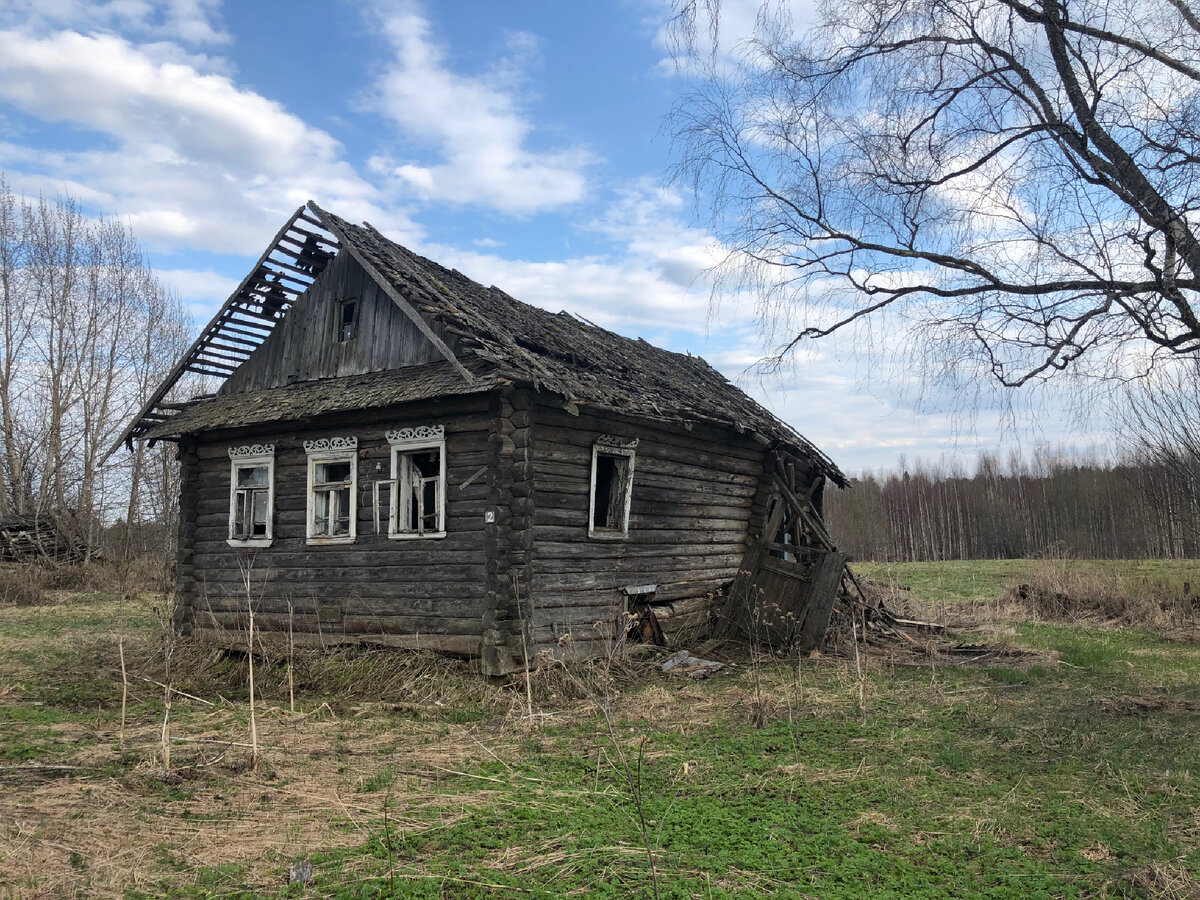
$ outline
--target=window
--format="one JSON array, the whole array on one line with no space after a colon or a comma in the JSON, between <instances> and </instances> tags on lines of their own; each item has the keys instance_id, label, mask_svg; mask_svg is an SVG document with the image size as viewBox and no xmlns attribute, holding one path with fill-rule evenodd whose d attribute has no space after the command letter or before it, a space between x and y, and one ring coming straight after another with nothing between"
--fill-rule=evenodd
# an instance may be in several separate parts
<instances>
[{"instance_id":1,"label":"window","mask_svg":"<svg viewBox=\"0 0 1200 900\"><path fill-rule=\"evenodd\" d=\"M304 445L308 456L308 483L307 538L310 543L351 543L356 537L357 494L357 437L347 437L305 441Z\"/></svg>"},{"instance_id":2,"label":"window","mask_svg":"<svg viewBox=\"0 0 1200 900\"><path fill-rule=\"evenodd\" d=\"M634 465L634 453L639 440L607 435L601 435L593 446L589 515L589 536L600 538L623 538L628 532Z\"/></svg>"},{"instance_id":3,"label":"window","mask_svg":"<svg viewBox=\"0 0 1200 900\"><path fill-rule=\"evenodd\" d=\"M392 538L435 538L445 536L446 463L444 425L397 429L387 432L387 438L392 449L388 535ZM378 510L378 483L376 484L376 502Z\"/></svg>"},{"instance_id":4,"label":"window","mask_svg":"<svg viewBox=\"0 0 1200 900\"><path fill-rule=\"evenodd\" d=\"M358 298L351 298L339 301L336 306L335 330L336 341L340 343L352 341L356 337Z\"/></svg>"},{"instance_id":5,"label":"window","mask_svg":"<svg viewBox=\"0 0 1200 900\"><path fill-rule=\"evenodd\" d=\"M238 547L264 547L272 544L274 472L274 444L263 444L228 448L231 464L230 507L228 544Z\"/></svg>"}]
</instances>

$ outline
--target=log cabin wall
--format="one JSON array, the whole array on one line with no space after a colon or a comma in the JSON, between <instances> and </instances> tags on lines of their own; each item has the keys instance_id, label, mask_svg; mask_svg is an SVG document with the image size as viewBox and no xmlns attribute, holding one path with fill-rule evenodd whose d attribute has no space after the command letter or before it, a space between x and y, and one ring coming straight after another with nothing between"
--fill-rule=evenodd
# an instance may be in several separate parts
<instances>
[{"instance_id":1,"label":"log cabin wall","mask_svg":"<svg viewBox=\"0 0 1200 900\"><path fill-rule=\"evenodd\" d=\"M494 618L488 599L485 513L495 481L495 452L488 439L492 417L487 394L323 418L319 426L292 424L208 434L199 442L187 439L181 443L183 481L178 580L179 602L178 620L184 631L199 629L208 636L244 639L247 599L239 562L251 564L251 594L255 601L257 629L287 635L290 603L297 644L324 645L363 639L385 645L434 649L478 656L485 619ZM371 483L390 477L390 447L384 433L393 428L439 424L446 426L446 537L389 539L384 511L381 535L375 531ZM309 544L306 538L307 464L304 440L350 436L358 438L357 537L353 544ZM275 444L273 545L251 550L228 546L231 471L230 446Z\"/></svg>"},{"instance_id":2,"label":"log cabin wall","mask_svg":"<svg viewBox=\"0 0 1200 900\"><path fill-rule=\"evenodd\" d=\"M621 587L657 584L657 602L705 597L735 577L746 547L748 525L755 497L762 482L764 448L748 437L729 430L699 425L689 429L588 412L575 416L549 406L537 406L533 431L535 491L533 601L535 607L533 637L538 649L550 649L560 655L595 656L614 638L614 627L625 606ZM588 537L588 517L593 445L601 434L637 438L628 536L619 540Z\"/></svg>"},{"instance_id":3,"label":"log cabin wall","mask_svg":"<svg viewBox=\"0 0 1200 900\"><path fill-rule=\"evenodd\" d=\"M299 298L254 354L232 374L221 388L222 394L249 391L324 378L354 375L439 361L444 357L348 253L339 253L305 293ZM338 341L340 322L337 318L342 300L357 299L352 340ZM453 348L454 338L435 322L429 327Z\"/></svg>"}]
</instances>

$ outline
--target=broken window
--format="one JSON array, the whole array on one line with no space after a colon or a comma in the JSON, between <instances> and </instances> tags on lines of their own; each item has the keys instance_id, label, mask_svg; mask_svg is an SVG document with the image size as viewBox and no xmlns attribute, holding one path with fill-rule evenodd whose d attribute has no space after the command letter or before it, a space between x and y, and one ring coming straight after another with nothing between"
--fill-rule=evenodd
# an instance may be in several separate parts
<instances>
[{"instance_id":1,"label":"broken window","mask_svg":"<svg viewBox=\"0 0 1200 900\"><path fill-rule=\"evenodd\" d=\"M272 540L273 491L274 473L274 446L268 444L229 448L231 463L230 507L228 543L233 546L258 547L270 545Z\"/></svg>"},{"instance_id":2,"label":"broken window","mask_svg":"<svg viewBox=\"0 0 1200 900\"><path fill-rule=\"evenodd\" d=\"M589 535L593 537L624 537L628 532L634 465L634 454L638 440L604 435L599 438L593 446L589 517Z\"/></svg>"},{"instance_id":3,"label":"broken window","mask_svg":"<svg viewBox=\"0 0 1200 900\"><path fill-rule=\"evenodd\" d=\"M390 498L388 514L389 524L388 535L393 538L420 537L442 537L446 534L445 521L446 467L444 425L397 429L388 432L387 437L392 449L391 480L387 483ZM376 486L376 508L379 508L379 482Z\"/></svg>"},{"instance_id":4,"label":"broken window","mask_svg":"<svg viewBox=\"0 0 1200 900\"><path fill-rule=\"evenodd\" d=\"M358 303L357 297L338 301L336 312L335 329L337 342L342 343L354 340L356 334Z\"/></svg>"},{"instance_id":5,"label":"broken window","mask_svg":"<svg viewBox=\"0 0 1200 900\"><path fill-rule=\"evenodd\" d=\"M356 535L357 465L357 437L305 441L308 457L308 520L307 537L310 542L352 542Z\"/></svg>"}]
</instances>

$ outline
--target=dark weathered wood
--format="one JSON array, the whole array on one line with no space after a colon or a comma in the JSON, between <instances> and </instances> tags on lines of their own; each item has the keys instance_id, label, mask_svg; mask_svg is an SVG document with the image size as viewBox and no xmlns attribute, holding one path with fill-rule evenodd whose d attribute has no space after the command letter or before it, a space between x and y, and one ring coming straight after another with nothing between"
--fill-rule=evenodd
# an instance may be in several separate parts
<instances>
[{"instance_id":1,"label":"dark weathered wood","mask_svg":"<svg viewBox=\"0 0 1200 900\"><path fill-rule=\"evenodd\" d=\"M809 587L807 609L799 640L800 649L805 650L812 649L819 646L823 640L848 556L834 552L825 553L818 568L817 573Z\"/></svg>"}]
</instances>

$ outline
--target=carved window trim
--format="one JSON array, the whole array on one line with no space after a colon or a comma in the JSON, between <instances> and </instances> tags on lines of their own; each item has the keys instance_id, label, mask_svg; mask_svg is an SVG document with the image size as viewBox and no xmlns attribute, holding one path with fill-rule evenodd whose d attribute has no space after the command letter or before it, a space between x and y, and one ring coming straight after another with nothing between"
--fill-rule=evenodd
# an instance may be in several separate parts
<instances>
[{"instance_id":1,"label":"carved window trim","mask_svg":"<svg viewBox=\"0 0 1200 900\"><path fill-rule=\"evenodd\" d=\"M227 448L231 463L230 476L230 501L227 538L227 545L237 548L269 548L273 542L275 467L274 444L256 444ZM238 505L239 495L242 495L242 508L245 509L248 502L253 517L254 495L263 491L259 486L239 486L239 473L242 469L267 468L265 534L261 536L239 536Z\"/></svg>"},{"instance_id":2,"label":"carved window trim","mask_svg":"<svg viewBox=\"0 0 1200 900\"><path fill-rule=\"evenodd\" d=\"M628 538L636 450L639 439L612 435L599 435L593 445L588 512L588 537L600 540L623 540ZM597 525L597 500L604 502L607 510L606 518L615 524ZM598 485L601 489L598 496Z\"/></svg>"},{"instance_id":3,"label":"carved window trim","mask_svg":"<svg viewBox=\"0 0 1200 900\"><path fill-rule=\"evenodd\" d=\"M388 538L394 540L439 539L446 536L447 459L444 424L406 427L389 430L386 437L391 449L390 456L391 460L388 509ZM399 527L400 523L411 519L413 502L422 503L425 494L424 485L432 481L437 509L434 531ZM436 479L427 476L422 480L419 472L414 472L413 455L436 449L439 457L439 471ZM416 478L423 482L416 493L401 489L402 484ZM375 502L378 517L380 482L375 484Z\"/></svg>"},{"instance_id":4,"label":"carved window trim","mask_svg":"<svg viewBox=\"0 0 1200 900\"><path fill-rule=\"evenodd\" d=\"M306 543L314 545L350 544L355 542L357 537L358 441L356 436L305 440L304 445L307 457ZM334 489L329 487L329 483L317 481L318 466L325 464L349 462L349 473L347 505L347 534L319 533L317 527L318 492L328 494L326 503L332 505Z\"/></svg>"}]
</instances>

